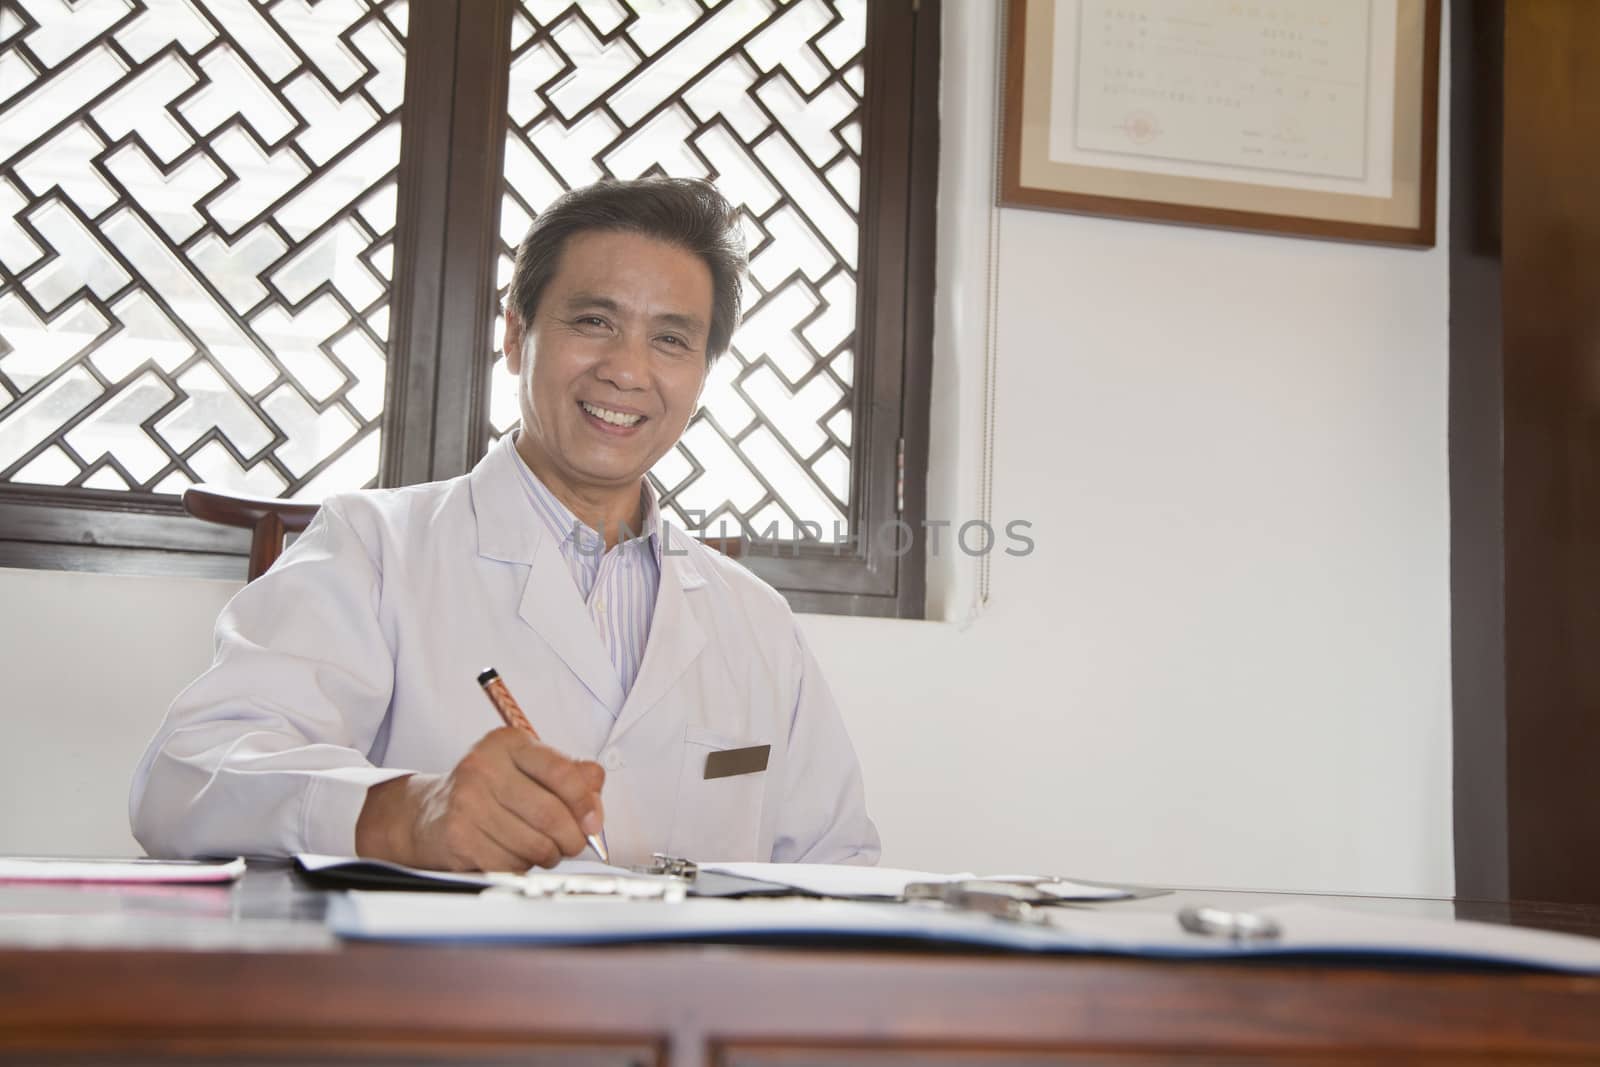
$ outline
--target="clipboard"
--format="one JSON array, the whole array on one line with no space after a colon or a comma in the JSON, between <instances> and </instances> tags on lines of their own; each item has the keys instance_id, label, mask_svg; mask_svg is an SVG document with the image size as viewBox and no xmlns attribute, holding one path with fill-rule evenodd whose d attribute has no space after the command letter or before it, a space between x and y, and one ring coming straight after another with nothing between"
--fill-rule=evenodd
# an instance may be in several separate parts
<instances>
[{"instance_id":1,"label":"clipboard","mask_svg":"<svg viewBox=\"0 0 1600 1067\"><path fill-rule=\"evenodd\" d=\"M175 860L143 857L137 858L83 857L38 857L0 856L0 882L156 883L163 884L212 885L234 883L244 875L246 864L243 857L191 860Z\"/></svg>"},{"instance_id":2,"label":"clipboard","mask_svg":"<svg viewBox=\"0 0 1600 1067\"><path fill-rule=\"evenodd\" d=\"M969 897L980 910L984 910L986 892L1033 905L1105 903L1163 895L1171 891L1068 879L1045 875L933 876L899 871L892 886L886 884L859 891L846 891L830 887L818 888L812 872L852 869L838 866L797 864L726 864L698 863L657 853L651 866L638 869L687 878L690 883L689 896L730 898L786 896L870 902L898 902L937 899L953 907L963 907ZM747 873L752 866L773 877L759 878ZM862 868L863 872L878 872L879 868Z\"/></svg>"},{"instance_id":3,"label":"clipboard","mask_svg":"<svg viewBox=\"0 0 1600 1067\"><path fill-rule=\"evenodd\" d=\"M688 895L685 879L617 869L601 864L582 862L565 864L554 870L535 869L525 872L456 872L421 869L375 859L338 857L299 853L294 858L298 874L313 887L336 890L430 892L465 894L509 893L536 898L577 897L606 897L624 900L677 901Z\"/></svg>"},{"instance_id":4,"label":"clipboard","mask_svg":"<svg viewBox=\"0 0 1600 1067\"><path fill-rule=\"evenodd\" d=\"M555 895L563 886L574 895L637 896L618 872L600 872L587 867L567 874L568 881L560 881L558 872L497 873L436 871L367 858L298 854L293 858L298 875L312 887L333 890L402 891L478 894L492 889L521 891L533 895ZM745 877L709 870L703 871L692 861L656 853L651 864L627 870L643 878L668 879L682 891L676 895L732 899L748 897L821 896L805 889L773 881ZM610 873L609 881L602 878L601 873Z\"/></svg>"},{"instance_id":5,"label":"clipboard","mask_svg":"<svg viewBox=\"0 0 1600 1067\"><path fill-rule=\"evenodd\" d=\"M1168 960L1339 960L1381 964L1484 965L1600 975L1600 938L1464 921L1385 915L1302 903L1268 906L1247 914L1202 907L1186 922L1186 908L1033 907L1006 917L934 902L894 903L792 898L763 900L687 899L672 904L646 901L624 907L576 898L530 901L509 894L487 893L474 899L447 894L352 893L338 895L329 905L328 924L345 939L469 944L598 945L735 941L743 944L847 943L898 948L913 940L943 947L972 947L1044 955L1109 955Z\"/></svg>"},{"instance_id":6,"label":"clipboard","mask_svg":"<svg viewBox=\"0 0 1600 1067\"><path fill-rule=\"evenodd\" d=\"M888 875L886 883L869 887L872 891L843 891L818 880L816 872L847 870L841 866L794 864L712 864L655 852L649 864L624 869L583 861L567 861L549 872L537 869L522 873L451 872L420 869L374 859L301 854L294 857L299 874L312 886L329 889L424 891L477 894L490 890L514 891L533 896L578 895L635 899L696 898L733 899L786 897L896 903L908 900L938 900L953 908L968 907L991 914L1004 914L1003 900L1034 906L1140 899L1167 891L1059 879L1046 876L1018 875L978 878L967 875L941 876L863 867L862 872ZM757 877L740 868L757 867L765 877Z\"/></svg>"}]
</instances>

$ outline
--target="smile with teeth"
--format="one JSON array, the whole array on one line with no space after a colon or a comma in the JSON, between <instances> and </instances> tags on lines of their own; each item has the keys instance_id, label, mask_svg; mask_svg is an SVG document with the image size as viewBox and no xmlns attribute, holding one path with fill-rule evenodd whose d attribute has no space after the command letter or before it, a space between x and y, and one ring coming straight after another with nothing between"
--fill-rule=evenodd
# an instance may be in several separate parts
<instances>
[{"instance_id":1,"label":"smile with teeth","mask_svg":"<svg viewBox=\"0 0 1600 1067\"><path fill-rule=\"evenodd\" d=\"M645 417L638 414L628 414L607 409L581 400L580 405L586 413L609 424L624 428L635 426Z\"/></svg>"}]
</instances>

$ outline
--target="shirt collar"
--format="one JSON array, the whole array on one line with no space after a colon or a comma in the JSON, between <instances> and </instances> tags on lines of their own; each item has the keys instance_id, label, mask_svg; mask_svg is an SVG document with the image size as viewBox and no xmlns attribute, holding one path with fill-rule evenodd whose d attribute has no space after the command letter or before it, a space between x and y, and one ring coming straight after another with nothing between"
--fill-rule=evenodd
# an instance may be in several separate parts
<instances>
[{"instance_id":1,"label":"shirt collar","mask_svg":"<svg viewBox=\"0 0 1600 1067\"><path fill-rule=\"evenodd\" d=\"M506 436L534 510L558 544L574 543L580 550L593 553L602 542L599 533L579 519L542 481L531 469L513 445L516 430ZM661 517L657 497L647 477L641 480L641 499L643 515L642 531L616 547L633 552L635 546L643 547L647 543L659 569L662 559Z\"/></svg>"}]
</instances>

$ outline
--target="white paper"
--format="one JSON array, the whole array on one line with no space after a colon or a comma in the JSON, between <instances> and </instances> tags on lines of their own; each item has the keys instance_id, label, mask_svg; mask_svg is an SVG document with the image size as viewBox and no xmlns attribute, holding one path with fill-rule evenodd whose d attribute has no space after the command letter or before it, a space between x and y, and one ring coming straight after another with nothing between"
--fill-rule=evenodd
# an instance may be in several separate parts
<instances>
[{"instance_id":1,"label":"white paper","mask_svg":"<svg viewBox=\"0 0 1600 1067\"><path fill-rule=\"evenodd\" d=\"M907 885L913 882L951 882L975 878L971 873L939 874L894 868L846 865L748 862L700 863L699 870L777 883L824 896L847 897L859 896L902 897Z\"/></svg>"},{"instance_id":2,"label":"white paper","mask_svg":"<svg viewBox=\"0 0 1600 1067\"><path fill-rule=\"evenodd\" d=\"M1055 0L1049 155L1052 162L1374 197L1391 196L1397 13L1396 0L1258 0L1249 4L1184 0Z\"/></svg>"},{"instance_id":3,"label":"white paper","mask_svg":"<svg viewBox=\"0 0 1600 1067\"><path fill-rule=\"evenodd\" d=\"M699 865L701 870L779 883L824 896L902 898L909 883L950 883L981 878L973 873L936 873L894 868L839 865L739 862L735 863L704 863ZM981 880L1026 883L1060 900L1116 900L1132 895L1127 890L1022 874L982 875Z\"/></svg>"},{"instance_id":4,"label":"white paper","mask_svg":"<svg viewBox=\"0 0 1600 1067\"><path fill-rule=\"evenodd\" d=\"M0 857L0 881L101 882L130 883L224 883L236 881L245 871L245 860L241 858L225 861L172 861L149 859L113 859L24 857Z\"/></svg>"},{"instance_id":5,"label":"white paper","mask_svg":"<svg viewBox=\"0 0 1600 1067\"><path fill-rule=\"evenodd\" d=\"M580 874L591 874L644 879L660 876L646 874L595 860L573 859L563 859L555 868L530 868L529 874L550 873L563 875Z\"/></svg>"},{"instance_id":6,"label":"white paper","mask_svg":"<svg viewBox=\"0 0 1600 1067\"><path fill-rule=\"evenodd\" d=\"M784 885L821 896L903 898L907 885L918 882L948 883L978 878L970 872L938 873L895 868L841 865L756 862L699 863L700 870ZM414 868L379 860L300 853L296 858L310 872L336 872L339 867L351 864L370 866L421 879L487 888L517 884L524 876L510 873L454 872ZM1126 890L1024 874L985 875L983 880L1024 882L1060 900L1116 900L1132 895ZM603 875L647 881L661 878L591 860L566 859L552 869L533 868L526 872L528 876Z\"/></svg>"},{"instance_id":7,"label":"white paper","mask_svg":"<svg viewBox=\"0 0 1600 1067\"><path fill-rule=\"evenodd\" d=\"M488 888L494 884L491 876L481 872L456 872L416 868L377 859L304 853L299 853L294 859L310 873L338 873L339 868L353 865L380 869L398 875L439 882Z\"/></svg>"},{"instance_id":8,"label":"white paper","mask_svg":"<svg viewBox=\"0 0 1600 1067\"><path fill-rule=\"evenodd\" d=\"M781 884L824 896L880 896L894 899L903 896L906 885L912 882L951 882L976 877L970 873L940 874L890 868L840 865L737 862L699 864L701 870ZM356 864L379 867L395 873L430 880L488 888L513 882L522 876L511 874L487 874L480 872L451 872L413 868L384 861L301 853L296 859L311 872L336 871L341 865ZM597 874L645 879L655 877L594 861L568 859L552 870L533 868L527 874Z\"/></svg>"},{"instance_id":9,"label":"white paper","mask_svg":"<svg viewBox=\"0 0 1600 1067\"><path fill-rule=\"evenodd\" d=\"M1105 901L1126 899L1136 895L1128 890L1117 886L1095 885L1058 878L1042 878L1036 875L1015 874L985 875L985 881L1012 882L1027 884L1042 893L1064 901Z\"/></svg>"},{"instance_id":10,"label":"white paper","mask_svg":"<svg viewBox=\"0 0 1600 1067\"><path fill-rule=\"evenodd\" d=\"M1482 922L1359 913L1317 905L1297 904L1265 909L1284 927L1283 950L1334 951L1357 949L1370 952L1386 950L1399 954L1482 959L1489 962L1530 963L1579 971L1600 972L1600 938Z\"/></svg>"},{"instance_id":11,"label":"white paper","mask_svg":"<svg viewBox=\"0 0 1600 1067\"><path fill-rule=\"evenodd\" d=\"M511 872L446 871L412 867L377 859L301 853L294 858L308 871L315 873L337 873L339 868L352 865L380 868L398 875L433 881L486 888L515 884L525 876ZM624 868L590 860L565 859L554 868L533 867L525 874L532 875L602 875L633 879L647 879L651 877Z\"/></svg>"},{"instance_id":12,"label":"white paper","mask_svg":"<svg viewBox=\"0 0 1600 1067\"><path fill-rule=\"evenodd\" d=\"M437 941L502 941L547 944L594 944L723 938L810 937L916 938L944 944L971 944L1033 952L1118 954L1167 958L1271 957L1285 955L1386 958L1403 957L1527 966L1600 975L1600 939L1472 922L1390 916L1300 904L1258 909L1258 914L1276 921L1284 933L1275 940L1241 941L1186 933L1176 920L1177 907L1153 910L1049 909L1046 923L1017 922L935 906L790 898L617 902L574 898L535 900L508 894L471 897L422 893L354 892L335 897L329 908L328 923L340 936L369 939Z\"/></svg>"},{"instance_id":13,"label":"white paper","mask_svg":"<svg viewBox=\"0 0 1600 1067\"><path fill-rule=\"evenodd\" d=\"M986 916L904 904L792 898L692 898L677 902L638 901L625 904L598 899L562 898L536 900L508 894L490 894L474 897L421 893L355 891L331 900L327 922L343 937L418 940L512 940L545 943L598 943L766 935L852 935L937 938L948 935L954 940L979 941L989 936L994 922Z\"/></svg>"}]
</instances>

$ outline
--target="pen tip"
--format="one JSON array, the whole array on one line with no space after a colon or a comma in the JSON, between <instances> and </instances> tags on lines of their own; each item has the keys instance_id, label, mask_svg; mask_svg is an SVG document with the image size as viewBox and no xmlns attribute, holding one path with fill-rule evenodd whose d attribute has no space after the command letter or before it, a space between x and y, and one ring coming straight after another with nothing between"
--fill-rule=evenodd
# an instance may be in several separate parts
<instances>
[{"instance_id":1,"label":"pen tip","mask_svg":"<svg viewBox=\"0 0 1600 1067\"><path fill-rule=\"evenodd\" d=\"M604 844L594 835L588 835L586 839L592 849L603 863L610 863L608 852Z\"/></svg>"},{"instance_id":2,"label":"pen tip","mask_svg":"<svg viewBox=\"0 0 1600 1067\"><path fill-rule=\"evenodd\" d=\"M491 667L481 671L477 677L477 681L480 686L485 685L499 677L496 669Z\"/></svg>"}]
</instances>

